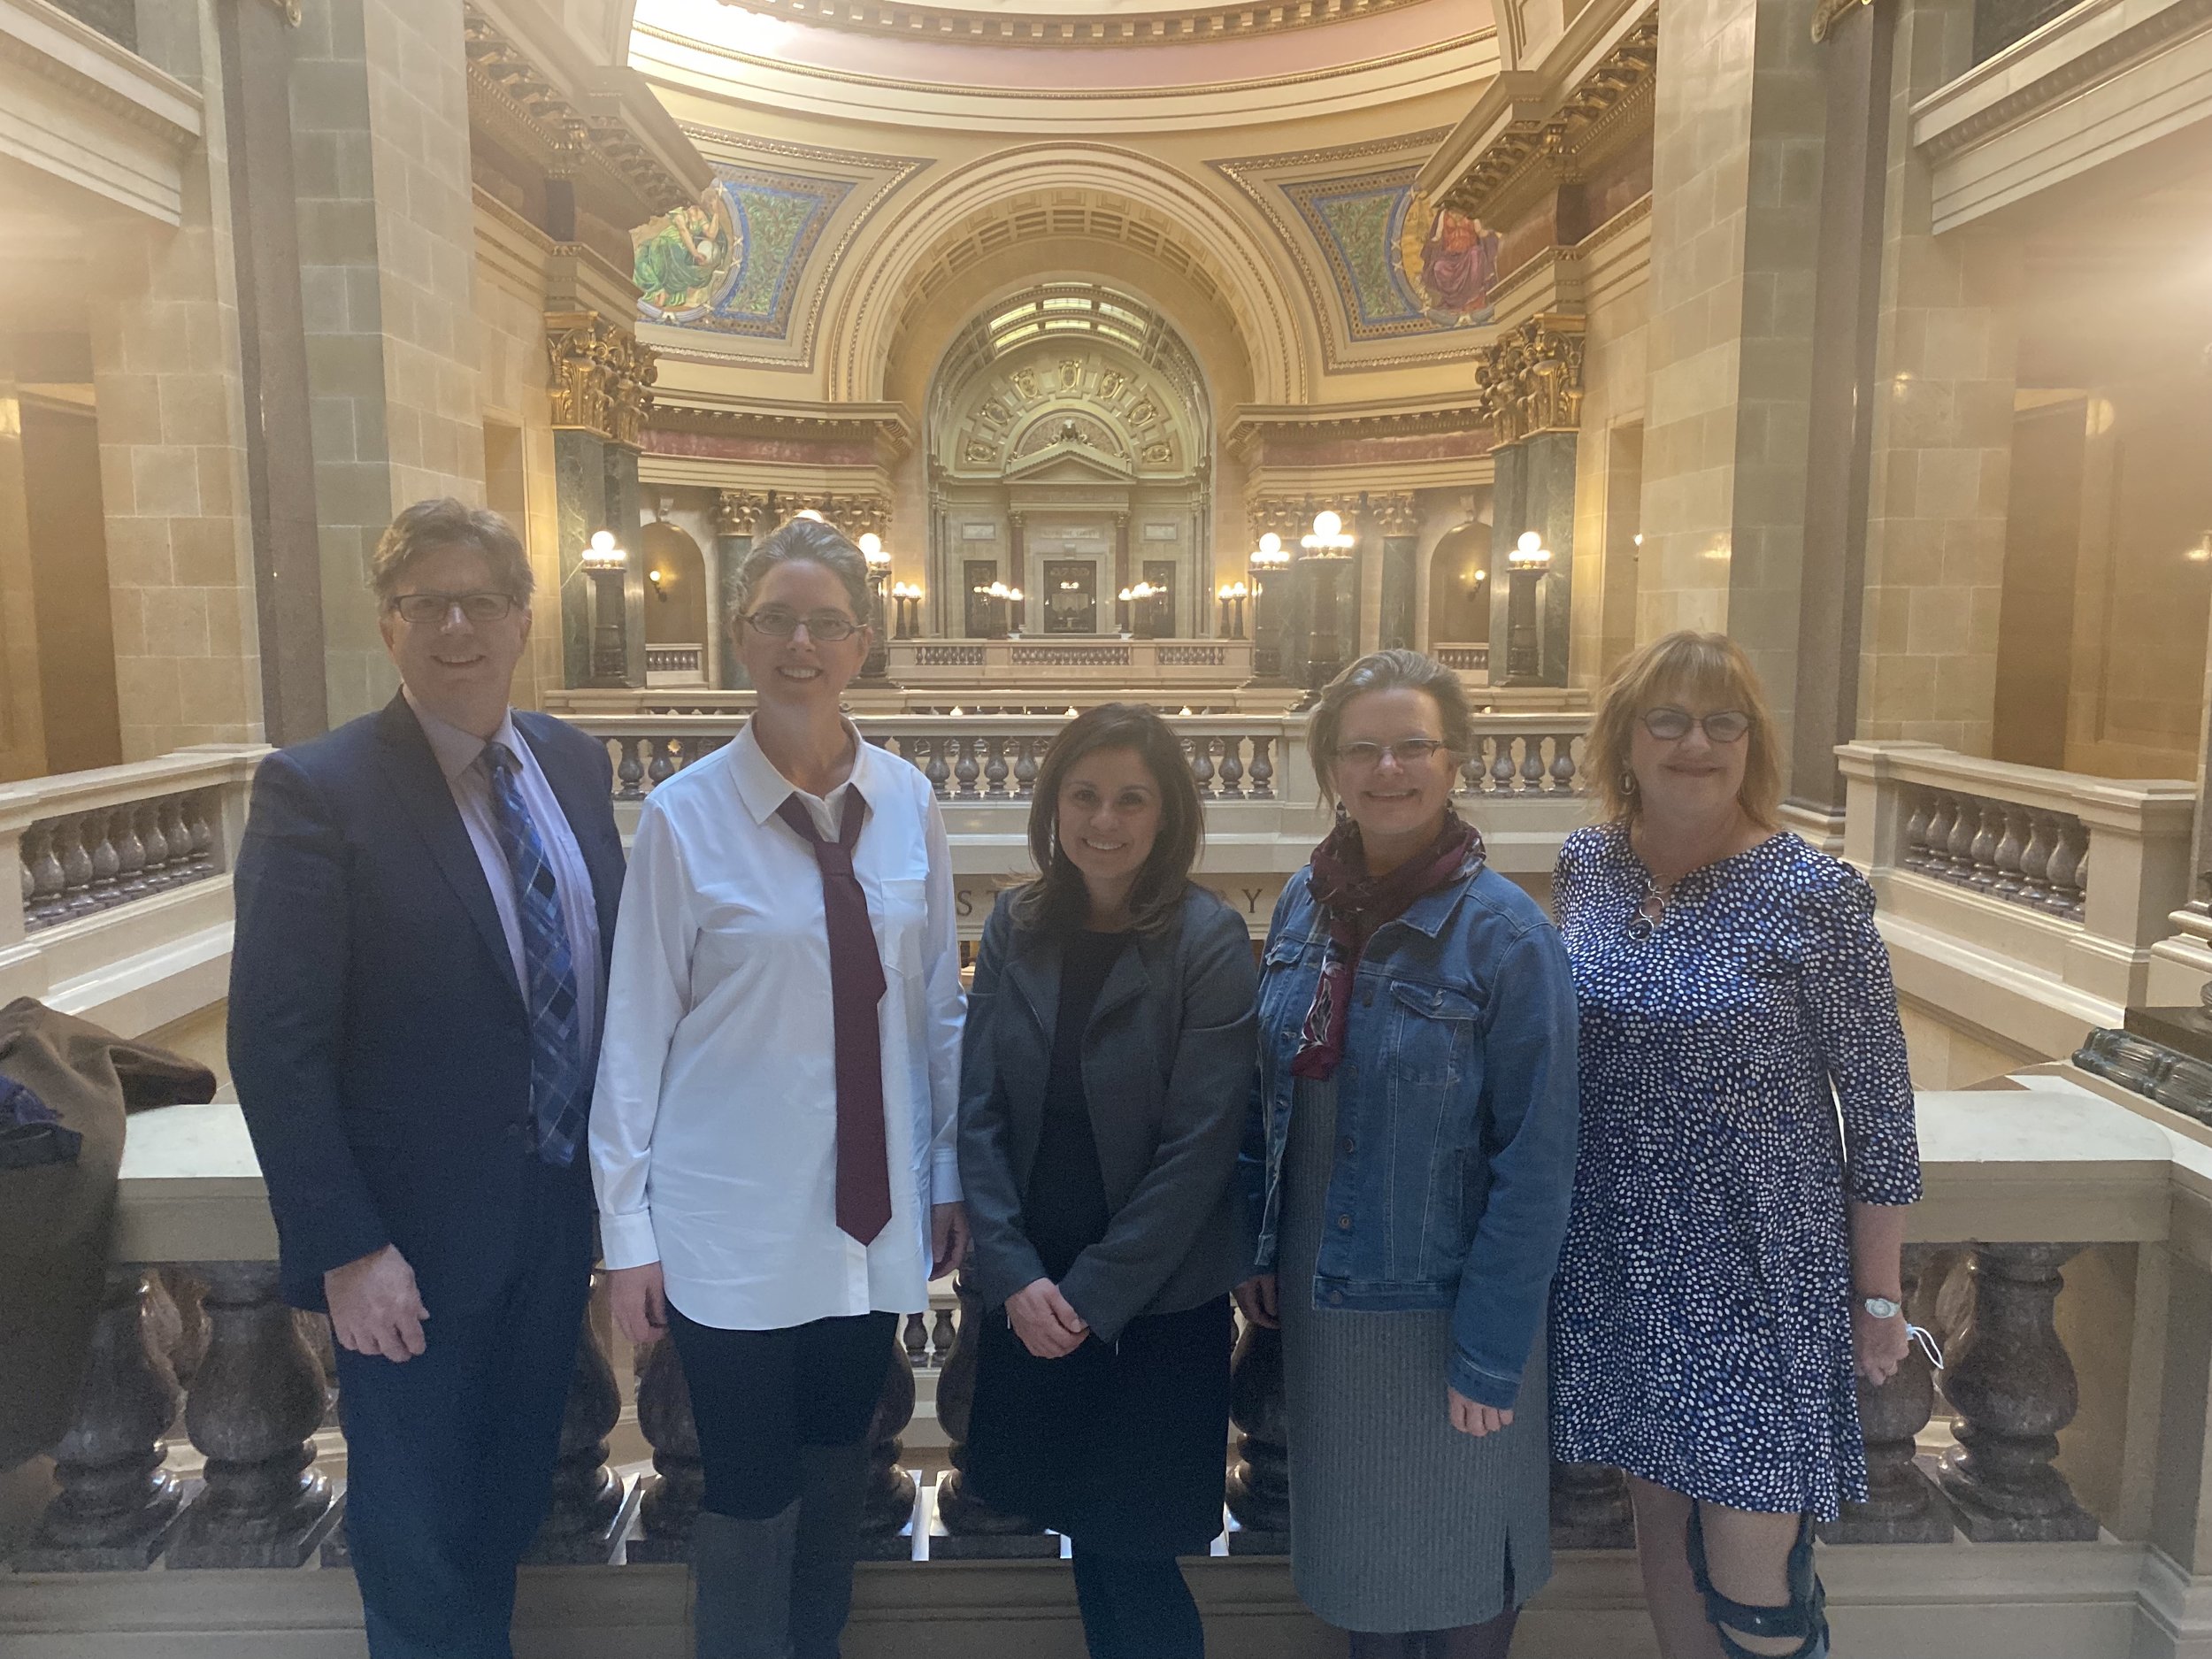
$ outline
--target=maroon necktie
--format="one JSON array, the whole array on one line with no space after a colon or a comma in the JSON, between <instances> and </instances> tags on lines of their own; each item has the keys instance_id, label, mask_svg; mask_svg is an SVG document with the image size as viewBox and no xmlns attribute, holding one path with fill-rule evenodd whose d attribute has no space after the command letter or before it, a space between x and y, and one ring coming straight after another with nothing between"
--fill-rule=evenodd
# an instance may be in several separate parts
<instances>
[{"instance_id":1,"label":"maroon necktie","mask_svg":"<svg viewBox=\"0 0 2212 1659\"><path fill-rule=\"evenodd\" d=\"M864 890L852 861L867 807L856 788L848 786L838 842L825 842L796 793L778 808L778 816L811 848L822 879L832 983L837 1136L835 1217L840 1229L865 1245L880 1233L892 1214L886 1132L878 1006L887 986Z\"/></svg>"}]
</instances>

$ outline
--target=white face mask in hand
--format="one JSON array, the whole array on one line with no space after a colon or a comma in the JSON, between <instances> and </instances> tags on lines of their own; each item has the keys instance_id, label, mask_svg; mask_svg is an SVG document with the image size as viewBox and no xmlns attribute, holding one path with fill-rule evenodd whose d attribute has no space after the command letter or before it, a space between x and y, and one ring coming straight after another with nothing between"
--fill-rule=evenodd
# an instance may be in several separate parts
<instances>
[{"instance_id":1,"label":"white face mask in hand","mask_svg":"<svg viewBox=\"0 0 2212 1659\"><path fill-rule=\"evenodd\" d=\"M1922 1327L1908 1323L1907 1329L1909 1340L1917 1344L1933 1369L1939 1371L1945 1370L1945 1359L1932 1333Z\"/></svg>"}]
</instances>

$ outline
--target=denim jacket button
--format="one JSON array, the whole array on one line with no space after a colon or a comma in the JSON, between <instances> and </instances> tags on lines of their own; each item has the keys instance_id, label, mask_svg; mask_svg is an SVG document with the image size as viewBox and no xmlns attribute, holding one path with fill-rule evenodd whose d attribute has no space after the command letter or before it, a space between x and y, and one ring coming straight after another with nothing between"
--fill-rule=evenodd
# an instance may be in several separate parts
<instances>
[{"instance_id":1,"label":"denim jacket button","mask_svg":"<svg viewBox=\"0 0 2212 1659\"><path fill-rule=\"evenodd\" d=\"M1343 1153L1351 1154L1356 1148L1356 1141L1353 1137L1348 1136L1343 1138L1340 1143L1340 1148Z\"/></svg>"},{"instance_id":2,"label":"denim jacket button","mask_svg":"<svg viewBox=\"0 0 2212 1659\"><path fill-rule=\"evenodd\" d=\"M1362 987L1358 999L1363 1006L1369 1006L1372 1004L1374 994L1372 985Z\"/></svg>"},{"instance_id":3,"label":"denim jacket button","mask_svg":"<svg viewBox=\"0 0 2212 1659\"><path fill-rule=\"evenodd\" d=\"M1337 1217L1337 1225L1340 1231L1350 1231L1353 1225L1352 1217L1348 1214L1342 1214Z\"/></svg>"},{"instance_id":4,"label":"denim jacket button","mask_svg":"<svg viewBox=\"0 0 2212 1659\"><path fill-rule=\"evenodd\" d=\"M1328 1299L1332 1304L1341 1304L1344 1299L1344 1293L1340 1289L1333 1289L1329 1292Z\"/></svg>"}]
</instances>

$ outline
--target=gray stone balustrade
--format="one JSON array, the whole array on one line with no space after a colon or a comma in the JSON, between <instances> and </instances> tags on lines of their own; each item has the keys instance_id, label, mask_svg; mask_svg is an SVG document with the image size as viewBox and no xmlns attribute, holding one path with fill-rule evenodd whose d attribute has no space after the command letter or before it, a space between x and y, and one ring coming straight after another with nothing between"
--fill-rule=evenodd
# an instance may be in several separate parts
<instances>
[{"instance_id":1,"label":"gray stone balustrade","mask_svg":"<svg viewBox=\"0 0 2212 1659\"><path fill-rule=\"evenodd\" d=\"M1946 789L1914 786L1909 791L1901 864L1906 870L1974 890L2001 901L2078 922L2083 918L2087 895L2089 833L2081 819L2070 814Z\"/></svg>"}]
</instances>

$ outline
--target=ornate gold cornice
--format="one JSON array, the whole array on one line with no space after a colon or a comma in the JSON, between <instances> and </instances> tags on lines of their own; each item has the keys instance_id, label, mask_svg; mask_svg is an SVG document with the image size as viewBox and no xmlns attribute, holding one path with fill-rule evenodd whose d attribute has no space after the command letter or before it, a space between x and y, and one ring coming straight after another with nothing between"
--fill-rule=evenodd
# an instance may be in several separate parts
<instances>
[{"instance_id":1,"label":"ornate gold cornice","mask_svg":"<svg viewBox=\"0 0 2212 1659\"><path fill-rule=\"evenodd\" d=\"M760 522L769 511L769 496L764 492L737 489L724 489L718 492L715 526L718 536L756 535Z\"/></svg>"},{"instance_id":2,"label":"ornate gold cornice","mask_svg":"<svg viewBox=\"0 0 2212 1659\"><path fill-rule=\"evenodd\" d=\"M1487 221L1501 218L1500 204L1523 194L1517 187L1532 178L1549 182L1571 182L1587 165L1613 150L1620 138L1650 119L1658 52L1658 22L1655 10L1634 24L1576 84L1551 115L1511 121L1492 139L1444 196L1444 205Z\"/></svg>"},{"instance_id":3,"label":"ornate gold cornice","mask_svg":"<svg viewBox=\"0 0 2212 1659\"><path fill-rule=\"evenodd\" d=\"M1090 14L980 12L964 7L908 4L899 0L723 0L740 10L841 30L941 42L1060 49L1177 45L1290 32L1370 17L1418 4L1421 0L1310 0L1305 4L1220 7L1194 11Z\"/></svg>"},{"instance_id":4,"label":"ornate gold cornice","mask_svg":"<svg viewBox=\"0 0 2212 1659\"><path fill-rule=\"evenodd\" d=\"M830 408L800 409L703 403L685 401L680 393L675 399L657 399L649 422L656 430L699 432L788 442L867 443L874 446L879 457L887 463L902 457L912 449L914 435L910 422L896 406L872 406L869 412L836 413Z\"/></svg>"},{"instance_id":5,"label":"ornate gold cornice","mask_svg":"<svg viewBox=\"0 0 2212 1659\"><path fill-rule=\"evenodd\" d=\"M654 351L594 311L546 313L547 349L553 379L549 388L554 427L590 431L618 445L641 448L645 424L653 409L652 386L657 373Z\"/></svg>"},{"instance_id":6,"label":"ornate gold cornice","mask_svg":"<svg viewBox=\"0 0 2212 1659\"><path fill-rule=\"evenodd\" d=\"M1271 410L1248 408L1240 412L1225 438L1231 453L1248 463L1258 457L1270 438L1296 438L1408 437L1482 431L1488 423L1484 411L1471 403L1379 409L1333 409L1323 407Z\"/></svg>"},{"instance_id":7,"label":"ornate gold cornice","mask_svg":"<svg viewBox=\"0 0 2212 1659\"><path fill-rule=\"evenodd\" d=\"M1494 433L1494 448L1507 446L1543 432L1578 430L1583 393L1584 318L1557 313L1540 313L1502 333L1476 361L1476 399Z\"/></svg>"},{"instance_id":8,"label":"ornate gold cornice","mask_svg":"<svg viewBox=\"0 0 2212 1659\"><path fill-rule=\"evenodd\" d=\"M1416 495L1409 491L1370 496L1370 511L1378 527L1385 537L1402 537L1417 534L1420 521Z\"/></svg>"},{"instance_id":9,"label":"ornate gold cornice","mask_svg":"<svg viewBox=\"0 0 2212 1659\"><path fill-rule=\"evenodd\" d=\"M552 80L524 50L474 5L464 5L464 35L472 118L506 137L553 176L574 176L588 167L599 168L618 187L647 204L649 212L667 211L696 200L696 192L664 166L619 114L582 105Z\"/></svg>"}]
</instances>

